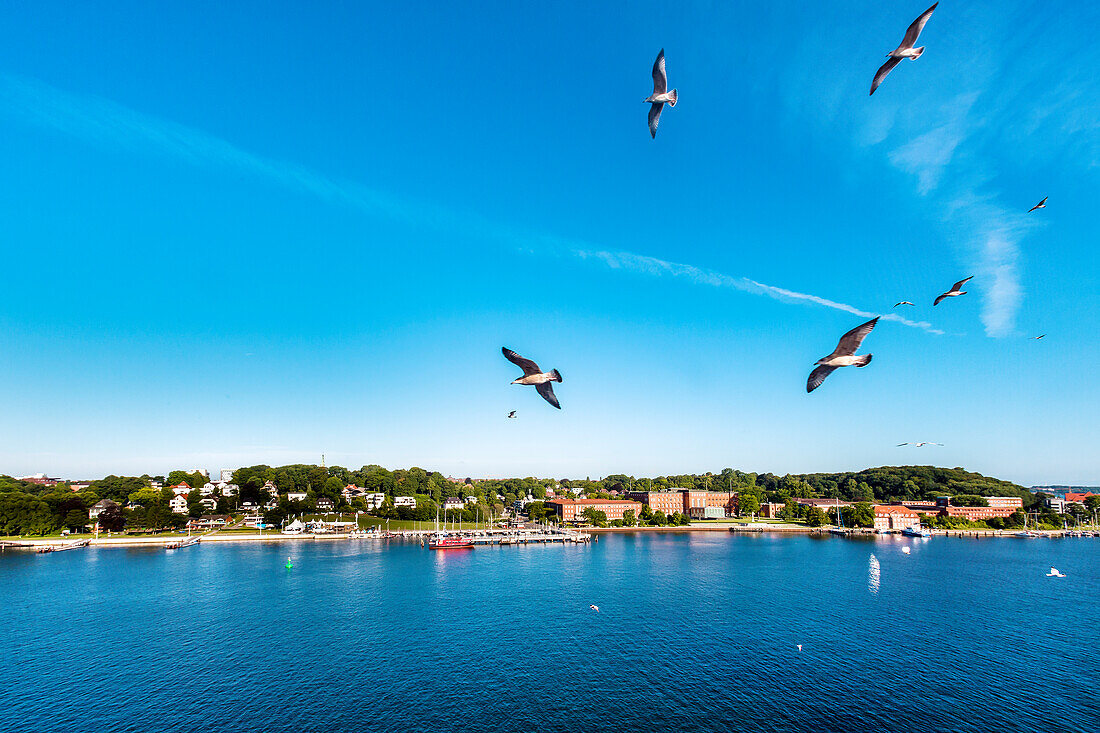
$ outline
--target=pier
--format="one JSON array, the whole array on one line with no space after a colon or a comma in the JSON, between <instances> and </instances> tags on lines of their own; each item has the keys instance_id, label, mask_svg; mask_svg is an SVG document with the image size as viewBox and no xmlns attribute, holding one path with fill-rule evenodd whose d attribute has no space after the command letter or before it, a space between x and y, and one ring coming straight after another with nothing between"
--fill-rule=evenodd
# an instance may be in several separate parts
<instances>
[{"instance_id":1,"label":"pier","mask_svg":"<svg viewBox=\"0 0 1100 733\"><path fill-rule=\"evenodd\" d=\"M57 552L82 548L89 546L91 540L87 539L83 539L61 544L54 544L36 547L37 553L44 553Z\"/></svg>"},{"instance_id":2,"label":"pier","mask_svg":"<svg viewBox=\"0 0 1100 733\"><path fill-rule=\"evenodd\" d=\"M589 533L562 529L549 530L539 529L528 530L518 529L506 530L481 530L470 532L453 532L468 539L476 546L544 544L552 543L573 544L586 544L593 541L593 535ZM436 531L404 531L396 533L398 537L414 540L424 544Z\"/></svg>"}]
</instances>

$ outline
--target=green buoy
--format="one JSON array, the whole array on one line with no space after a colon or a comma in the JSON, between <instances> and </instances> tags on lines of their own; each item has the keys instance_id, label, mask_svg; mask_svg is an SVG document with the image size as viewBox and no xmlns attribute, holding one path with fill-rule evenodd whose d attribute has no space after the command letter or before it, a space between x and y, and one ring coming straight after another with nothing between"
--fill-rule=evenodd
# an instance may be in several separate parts
<instances>
[{"instance_id":1,"label":"green buoy","mask_svg":"<svg viewBox=\"0 0 1100 733\"><path fill-rule=\"evenodd\" d=\"M292 569L293 565L290 557L288 557L285 566L286 569Z\"/></svg>"}]
</instances>

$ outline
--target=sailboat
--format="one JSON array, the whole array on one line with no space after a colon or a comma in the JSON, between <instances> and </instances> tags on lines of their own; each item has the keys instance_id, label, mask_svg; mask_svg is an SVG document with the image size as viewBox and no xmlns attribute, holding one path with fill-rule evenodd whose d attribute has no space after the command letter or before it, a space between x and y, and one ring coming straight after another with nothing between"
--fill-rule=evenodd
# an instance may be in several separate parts
<instances>
[{"instance_id":1,"label":"sailboat","mask_svg":"<svg viewBox=\"0 0 1100 733\"><path fill-rule=\"evenodd\" d=\"M438 505L437 504L436 529L428 542L429 549L437 550L458 549L469 549L474 547L473 541L469 538L465 537L460 533L453 535L449 535L445 529L441 531L439 527Z\"/></svg>"},{"instance_id":2,"label":"sailboat","mask_svg":"<svg viewBox=\"0 0 1100 733\"><path fill-rule=\"evenodd\" d=\"M835 509L837 517L838 526L828 529L829 533L843 536L848 534L848 530L845 529L843 525L843 518L839 508L839 500L837 497Z\"/></svg>"}]
</instances>

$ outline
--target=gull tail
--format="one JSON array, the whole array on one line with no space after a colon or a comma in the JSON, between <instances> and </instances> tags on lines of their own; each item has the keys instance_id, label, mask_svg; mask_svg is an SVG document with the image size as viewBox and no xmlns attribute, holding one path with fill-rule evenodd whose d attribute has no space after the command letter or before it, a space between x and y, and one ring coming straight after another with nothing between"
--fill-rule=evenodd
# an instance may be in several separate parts
<instances>
[{"instance_id":1,"label":"gull tail","mask_svg":"<svg viewBox=\"0 0 1100 733\"><path fill-rule=\"evenodd\" d=\"M914 54L910 59L915 60L923 54L925 48L926 47L923 46L913 49Z\"/></svg>"},{"instance_id":2,"label":"gull tail","mask_svg":"<svg viewBox=\"0 0 1100 733\"><path fill-rule=\"evenodd\" d=\"M859 357L859 361L854 364L858 367L863 367L869 364L872 360L873 354L866 354Z\"/></svg>"},{"instance_id":3,"label":"gull tail","mask_svg":"<svg viewBox=\"0 0 1100 733\"><path fill-rule=\"evenodd\" d=\"M553 369L551 372L554 381L561 383L562 382L562 378L560 373L557 369Z\"/></svg>"},{"instance_id":4,"label":"gull tail","mask_svg":"<svg viewBox=\"0 0 1100 733\"><path fill-rule=\"evenodd\" d=\"M676 90L674 87L668 94L670 98L669 104L671 107L675 107L677 102L678 95Z\"/></svg>"}]
</instances>

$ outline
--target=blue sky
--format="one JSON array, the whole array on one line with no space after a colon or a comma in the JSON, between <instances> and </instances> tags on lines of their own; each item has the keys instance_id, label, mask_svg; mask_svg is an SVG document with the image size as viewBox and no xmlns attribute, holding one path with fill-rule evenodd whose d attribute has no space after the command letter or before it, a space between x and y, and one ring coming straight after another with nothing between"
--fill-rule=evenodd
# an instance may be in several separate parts
<instances>
[{"instance_id":1,"label":"blue sky","mask_svg":"<svg viewBox=\"0 0 1100 733\"><path fill-rule=\"evenodd\" d=\"M866 94L875 70L925 5L867 2L740 4L493 4L239 3L117 4L105 9L42 1L0 11L1 213L7 278L0 314L0 471L79 477L288 462L428 467L461 476L663 474L735 468L783 473L911 463L961 466L1025 483L1097 483L1098 258L1095 201L1100 168L1100 81L1091 70L1100 8L1081 3L1055 13L1039 3L941 3L922 35L924 57L900 65L872 98ZM863 346L876 357L868 369L843 369L807 396L805 376L847 330L903 298L919 304L880 324ZM558 413L528 388L508 386L518 371L499 355L503 344L563 373ZM666 110L655 142L645 127L650 64L662 46L681 102ZM969 274L969 295L930 307L935 295ZM895 444L918 439L946 445L913 450ZM1023 213L1048 194L1048 209Z\"/></svg>"}]
</instances>

